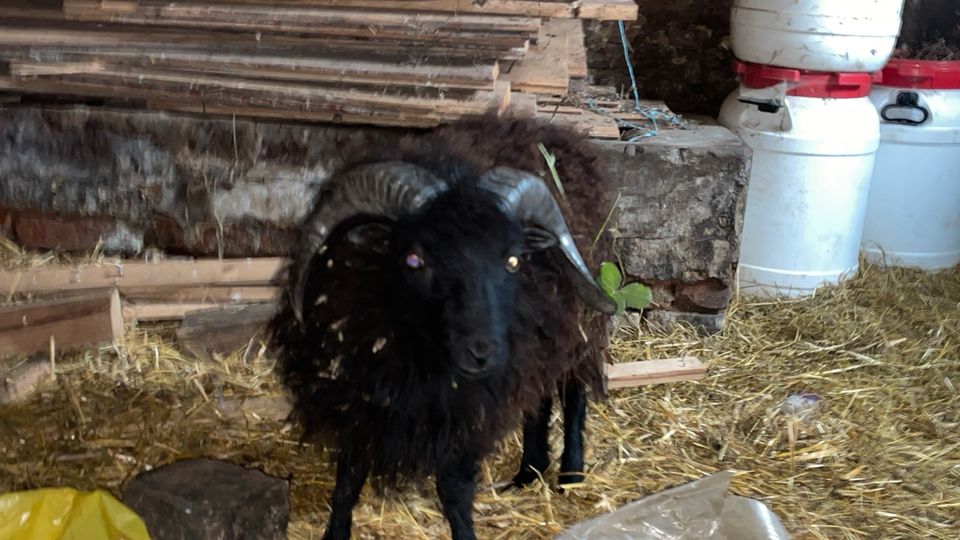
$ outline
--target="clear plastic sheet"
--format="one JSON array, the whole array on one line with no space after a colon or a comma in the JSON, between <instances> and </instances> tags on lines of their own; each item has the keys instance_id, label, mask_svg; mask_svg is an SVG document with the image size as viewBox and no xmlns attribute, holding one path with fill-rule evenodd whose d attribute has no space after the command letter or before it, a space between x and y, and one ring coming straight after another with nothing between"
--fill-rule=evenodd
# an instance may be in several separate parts
<instances>
[{"instance_id":1,"label":"clear plastic sheet","mask_svg":"<svg viewBox=\"0 0 960 540\"><path fill-rule=\"evenodd\" d=\"M761 501L727 494L732 473L727 470L653 495L625 505L615 511L581 523L557 536L555 540L691 540L697 539L724 540L788 540L790 537L777 517Z\"/></svg>"}]
</instances>

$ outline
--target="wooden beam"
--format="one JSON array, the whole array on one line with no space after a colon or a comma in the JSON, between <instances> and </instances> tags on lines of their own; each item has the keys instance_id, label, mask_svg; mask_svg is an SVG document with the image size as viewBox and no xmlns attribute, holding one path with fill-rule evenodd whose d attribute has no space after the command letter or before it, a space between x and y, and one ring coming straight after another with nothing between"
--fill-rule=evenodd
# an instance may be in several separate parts
<instances>
[{"instance_id":1,"label":"wooden beam","mask_svg":"<svg viewBox=\"0 0 960 540\"><path fill-rule=\"evenodd\" d=\"M609 20L618 20L630 21L638 19L638 11L639 7L635 0L581 0L579 6L578 17L584 19Z\"/></svg>"},{"instance_id":2,"label":"wooden beam","mask_svg":"<svg viewBox=\"0 0 960 540\"><path fill-rule=\"evenodd\" d=\"M479 61L460 64L417 62L401 57L374 59L360 53L312 57L281 55L243 54L166 49L145 50L103 49L91 52L62 48L47 48L31 47L18 51L1 51L2 56L19 62L12 67L11 75L18 77L96 73L105 69L154 68L234 76L247 78L313 82L349 83L410 86L430 86L444 88L492 89L498 72L496 60Z\"/></svg>"},{"instance_id":3,"label":"wooden beam","mask_svg":"<svg viewBox=\"0 0 960 540\"><path fill-rule=\"evenodd\" d=\"M240 306L225 306L215 310L200 311L188 314L177 331L177 340L185 347L195 353L209 355L214 353L225 354L235 351L257 338L263 338L266 325L277 311L277 303L263 303Z\"/></svg>"},{"instance_id":4,"label":"wooden beam","mask_svg":"<svg viewBox=\"0 0 960 540\"><path fill-rule=\"evenodd\" d=\"M356 115L361 118L368 116L405 114L411 117L442 114L449 118L457 118L463 115L479 115L491 110L502 111L509 103L509 83L498 81L492 91L462 91L462 97L441 97L442 89L422 89L434 93L439 97L419 97L413 94L422 90L410 89L406 96L370 91L361 91L354 88L249 79L139 68L119 70L106 68L96 72L58 76L14 77L7 83L14 89L29 92L134 99L178 101L216 107L247 107L309 112ZM14 60L10 62L12 71L23 69L24 62Z\"/></svg>"},{"instance_id":5,"label":"wooden beam","mask_svg":"<svg viewBox=\"0 0 960 540\"><path fill-rule=\"evenodd\" d=\"M582 20L576 20L568 21L564 20L555 20L550 23L564 29L567 40L567 53L568 73L571 78L584 78L588 76L587 50L585 42L586 40Z\"/></svg>"},{"instance_id":6,"label":"wooden beam","mask_svg":"<svg viewBox=\"0 0 960 540\"><path fill-rule=\"evenodd\" d=\"M476 0L270 0L272 5L299 6L321 6L441 12L516 15L538 17L595 19L602 20L636 20L638 16L638 6L634 0L580 0L576 2L568 0L487 0L480 5ZM262 4L265 0L207 0L211 3L251 4Z\"/></svg>"},{"instance_id":7,"label":"wooden beam","mask_svg":"<svg viewBox=\"0 0 960 540\"><path fill-rule=\"evenodd\" d=\"M275 302L279 297L280 289L276 287L194 287L178 288L149 286L147 287L124 287L123 292L124 301L123 308L123 315L126 322L177 321L187 319L190 315L203 311L218 310L229 307Z\"/></svg>"},{"instance_id":8,"label":"wooden beam","mask_svg":"<svg viewBox=\"0 0 960 540\"><path fill-rule=\"evenodd\" d=\"M11 270L0 272L0 294L8 295L21 294L40 294L69 290L119 288L122 293L126 287L168 287L173 288L197 286L264 286L277 283L286 276L277 275L287 261L282 258L256 258L252 259L203 260L191 261L166 261L158 263L133 262L101 263L81 267L54 265L24 270Z\"/></svg>"},{"instance_id":9,"label":"wooden beam","mask_svg":"<svg viewBox=\"0 0 960 540\"><path fill-rule=\"evenodd\" d=\"M538 18L360 10L355 9L296 7L234 4L162 2L124 2L106 3L74 0L65 2L64 10L68 19L144 25L160 25L213 30L225 30L299 34L321 36L351 36L380 39L401 39L418 40L427 34L434 41L450 41L460 43L480 43L519 46L526 40L536 36L540 23Z\"/></svg>"},{"instance_id":10,"label":"wooden beam","mask_svg":"<svg viewBox=\"0 0 960 540\"><path fill-rule=\"evenodd\" d=\"M563 21L548 21L541 28L536 46L531 46L525 58L518 62L502 66L500 78L510 82L512 90L527 93L546 93L560 95L566 94L569 88L568 53L568 40Z\"/></svg>"},{"instance_id":11,"label":"wooden beam","mask_svg":"<svg viewBox=\"0 0 960 540\"><path fill-rule=\"evenodd\" d=\"M221 307L217 303L207 302L184 302L158 303L124 302L122 309L123 318L126 322L131 323L166 321L181 321L190 314L208 310L215 310Z\"/></svg>"},{"instance_id":12,"label":"wooden beam","mask_svg":"<svg viewBox=\"0 0 960 540\"><path fill-rule=\"evenodd\" d=\"M568 126L582 134L597 139L618 140L620 136L620 130L615 120L594 112L573 107L551 107L547 106L537 112L537 117L548 122Z\"/></svg>"},{"instance_id":13,"label":"wooden beam","mask_svg":"<svg viewBox=\"0 0 960 540\"><path fill-rule=\"evenodd\" d=\"M699 380L706 376L706 368L697 357L686 356L677 358L620 363L607 365L607 388L612 389L628 388L647 385Z\"/></svg>"},{"instance_id":14,"label":"wooden beam","mask_svg":"<svg viewBox=\"0 0 960 540\"><path fill-rule=\"evenodd\" d=\"M279 287L269 286L192 286L172 288L168 286L157 285L135 286L123 286L122 293L123 299L130 302L149 303L212 303L216 304L231 303L250 303L274 301L278 298L280 291Z\"/></svg>"},{"instance_id":15,"label":"wooden beam","mask_svg":"<svg viewBox=\"0 0 960 540\"><path fill-rule=\"evenodd\" d=\"M0 45L7 47L23 47L27 53L46 47L59 47L67 50L94 53L119 49L139 53L187 51L210 53L255 54L295 57L310 57L352 54L361 54L374 59L388 59L402 56L413 57L452 58L490 61L494 59L519 59L525 56L529 46L529 40L516 45L440 43L423 36L418 40L392 40L379 36L374 40L350 38L311 37L253 32L240 32L152 27L74 22L56 22L31 20L7 21L0 20Z\"/></svg>"},{"instance_id":16,"label":"wooden beam","mask_svg":"<svg viewBox=\"0 0 960 540\"><path fill-rule=\"evenodd\" d=\"M123 321L118 290L107 291L80 297L21 305L0 309L0 356L27 355L50 350L52 338L56 351L70 350L85 346L116 342L123 334Z\"/></svg>"}]
</instances>

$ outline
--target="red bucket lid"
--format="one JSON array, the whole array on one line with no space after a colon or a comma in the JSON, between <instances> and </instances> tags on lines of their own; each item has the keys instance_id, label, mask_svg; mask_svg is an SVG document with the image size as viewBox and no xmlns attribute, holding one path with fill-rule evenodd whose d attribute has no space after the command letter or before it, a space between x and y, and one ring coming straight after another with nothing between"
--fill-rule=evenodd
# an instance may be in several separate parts
<instances>
[{"instance_id":1,"label":"red bucket lid","mask_svg":"<svg viewBox=\"0 0 960 540\"><path fill-rule=\"evenodd\" d=\"M960 60L945 61L918 60L898 58L892 58L881 71L879 85L892 87L918 89L960 89Z\"/></svg>"},{"instance_id":2,"label":"red bucket lid","mask_svg":"<svg viewBox=\"0 0 960 540\"><path fill-rule=\"evenodd\" d=\"M734 72L738 74L741 84L749 88L765 88L787 81L788 85L787 95L802 97L827 98L861 98L869 95L871 89L873 76L869 73L827 72L786 68L736 61L734 61Z\"/></svg>"}]
</instances>

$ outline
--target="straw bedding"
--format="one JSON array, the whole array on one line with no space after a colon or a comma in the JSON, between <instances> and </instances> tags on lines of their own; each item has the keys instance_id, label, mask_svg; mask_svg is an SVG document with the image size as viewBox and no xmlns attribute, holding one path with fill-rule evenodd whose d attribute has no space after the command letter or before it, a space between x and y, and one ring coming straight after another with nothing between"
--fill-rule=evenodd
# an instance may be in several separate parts
<instances>
[{"instance_id":1,"label":"straw bedding","mask_svg":"<svg viewBox=\"0 0 960 540\"><path fill-rule=\"evenodd\" d=\"M588 481L562 494L537 486L522 492L494 489L512 476L518 461L519 439L507 439L501 452L484 464L476 507L477 533L483 538L549 538L570 525L640 497L726 468L738 472L732 490L767 502L797 538L958 538L960 527L960 269L935 275L865 266L854 280L809 300L777 303L733 303L723 335L701 337L686 328L665 333L637 328L622 328L611 349L619 361L695 354L707 363L711 372L704 381L615 391L608 402L593 406L588 425ZM290 538L320 538L333 476L318 450L298 445L298 429L284 423L281 413L241 418L218 414L240 397L255 397L269 404L279 393L269 352L257 343L225 358L196 360L177 349L170 327L159 327L129 330L121 346L70 354L57 360L57 381L26 403L0 408L0 491L57 485L118 490L137 472L190 456L212 456L292 478ZM446 538L446 527L429 484L390 494L368 485L355 514L355 538ZM782 405L787 395L804 393L818 396L819 408L791 414ZM36 264L38 259L0 245L1 266ZM15 363L0 362L0 377ZM553 469L544 480L555 483Z\"/></svg>"}]
</instances>

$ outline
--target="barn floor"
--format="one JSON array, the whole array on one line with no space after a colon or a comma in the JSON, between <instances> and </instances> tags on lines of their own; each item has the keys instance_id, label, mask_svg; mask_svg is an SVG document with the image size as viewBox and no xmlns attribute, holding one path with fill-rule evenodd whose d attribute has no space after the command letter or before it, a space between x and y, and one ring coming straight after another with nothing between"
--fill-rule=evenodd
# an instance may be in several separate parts
<instances>
[{"instance_id":1,"label":"barn floor","mask_svg":"<svg viewBox=\"0 0 960 540\"><path fill-rule=\"evenodd\" d=\"M506 440L502 453L485 463L475 510L480 538L549 538L572 524L645 495L724 469L737 471L732 491L766 501L796 538L957 538L960 534L960 274L960 268L938 275L866 267L854 281L810 300L777 304L734 303L724 334L705 338L683 329L667 334L623 330L612 349L619 361L697 354L709 365L710 375L702 381L613 392L610 401L593 407L589 425L589 481L565 494L539 488L499 494L489 486L512 476L520 448L517 439ZM186 457L209 456L263 469L278 476L293 475L291 538L320 538L327 510L326 501L334 477L315 451L297 446L297 432L266 411L261 421L234 421L217 416L214 405L242 396L278 396L268 354L257 347L218 361L195 360L175 348L169 327L130 331L120 349L86 351L57 361L58 381L26 403L0 409L0 492L62 484L88 490L99 485L118 492L124 481L143 469ZM448 534L429 485L401 496L376 494L368 487L355 515L355 538L442 538ZM789 394L815 393L822 406L805 419L785 414L779 405Z\"/></svg>"}]
</instances>

